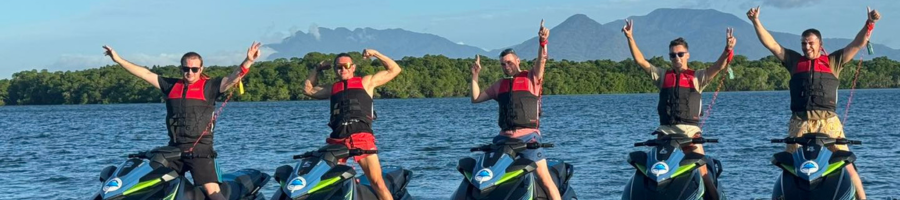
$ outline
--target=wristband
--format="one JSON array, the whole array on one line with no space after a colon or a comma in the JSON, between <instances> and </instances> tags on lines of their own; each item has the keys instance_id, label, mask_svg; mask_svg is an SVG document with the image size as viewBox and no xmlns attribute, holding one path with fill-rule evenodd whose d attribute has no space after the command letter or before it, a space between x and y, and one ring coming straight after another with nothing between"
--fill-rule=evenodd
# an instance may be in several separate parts
<instances>
[{"instance_id":1,"label":"wristband","mask_svg":"<svg viewBox=\"0 0 900 200\"><path fill-rule=\"evenodd\" d=\"M870 20L867 24L867 36L870 35L875 26L875 23L871 21Z\"/></svg>"},{"instance_id":2,"label":"wristband","mask_svg":"<svg viewBox=\"0 0 900 200\"><path fill-rule=\"evenodd\" d=\"M733 59L734 53L733 49L729 51L729 56L728 54L727 62L729 62L730 63Z\"/></svg>"},{"instance_id":3,"label":"wristband","mask_svg":"<svg viewBox=\"0 0 900 200\"><path fill-rule=\"evenodd\" d=\"M240 67L241 69L241 73L240 75L242 76L247 74L249 70L249 68L246 68L242 66Z\"/></svg>"}]
</instances>

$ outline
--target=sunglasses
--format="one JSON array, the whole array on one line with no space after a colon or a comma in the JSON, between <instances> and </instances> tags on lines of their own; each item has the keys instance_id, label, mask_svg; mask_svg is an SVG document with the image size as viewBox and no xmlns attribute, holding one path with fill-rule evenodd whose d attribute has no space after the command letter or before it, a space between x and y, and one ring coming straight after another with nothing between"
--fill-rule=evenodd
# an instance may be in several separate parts
<instances>
[{"instance_id":1,"label":"sunglasses","mask_svg":"<svg viewBox=\"0 0 900 200\"><path fill-rule=\"evenodd\" d=\"M678 52L674 53L669 53L669 57L673 59L677 57L680 58L684 57L685 54L687 54L687 52Z\"/></svg>"},{"instance_id":2,"label":"sunglasses","mask_svg":"<svg viewBox=\"0 0 900 200\"><path fill-rule=\"evenodd\" d=\"M201 67L191 67L183 66L182 65L181 70L186 73L186 72L190 72L189 71L194 73L198 73Z\"/></svg>"},{"instance_id":3,"label":"sunglasses","mask_svg":"<svg viewBox=\"0 0 900 200\"><path fill-rule=\"evenodd\" d=\"M335 70L337 70L341 68L345 69L349 69L354 65L351 63L344 63L342 64L340 63L335 66Z\"/></svg>"}]
</instances>

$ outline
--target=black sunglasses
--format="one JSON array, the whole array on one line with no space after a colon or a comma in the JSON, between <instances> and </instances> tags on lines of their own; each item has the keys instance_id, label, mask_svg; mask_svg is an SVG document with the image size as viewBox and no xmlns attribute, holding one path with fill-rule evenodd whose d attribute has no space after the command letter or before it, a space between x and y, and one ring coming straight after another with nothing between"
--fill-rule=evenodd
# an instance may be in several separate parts
<instances>
[{"instance_id":1,"label":"black sunglasses","mask_svg":"<svg viewBox=\"0 0 900 200\"><path fill-rule=\"evenodd\" d=\"M676 53L669 53L669 57L673 59L677 57L680 58L684 57L684 55L688 52L678 52Z\"/></svg>"},{"instance_id":2,"label":"black sunglasses","mask_svg":"<svg viewBox=\"0 0 900 200\"><path fill-rule=\"evenodd\" d=\"M188 72L190 71L194 73L200 72L199 71L201 67L192 67L182 66L181 69L183 72Z\"/></svg>"}]
</instances>

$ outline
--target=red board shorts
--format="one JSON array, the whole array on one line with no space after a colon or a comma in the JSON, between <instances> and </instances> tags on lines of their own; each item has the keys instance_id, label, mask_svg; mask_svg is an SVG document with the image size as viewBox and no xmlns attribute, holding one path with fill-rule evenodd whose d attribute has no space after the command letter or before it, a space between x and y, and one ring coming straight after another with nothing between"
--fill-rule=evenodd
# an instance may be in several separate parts
<instances>
[{"instance_id":1,"label":"red board shorts","mask_svg":"<svg viewBox=\"0 0 900 200\"><path fill-rule=\"evenodd\" d=\"M371 133L362 132L360 133L355 133L346 138L327 138L326 141L327 144L341 144L345 145L349 149L356 149L356 148L364 150L377 150L375 142L375 136ZM355 156L353 157L355 162L359 163L359 161L372 154L362 154L364 155ZM347 159L348 158L344 158L338 161L341 163L346 163Z\"/></svg>"}]
</instances>

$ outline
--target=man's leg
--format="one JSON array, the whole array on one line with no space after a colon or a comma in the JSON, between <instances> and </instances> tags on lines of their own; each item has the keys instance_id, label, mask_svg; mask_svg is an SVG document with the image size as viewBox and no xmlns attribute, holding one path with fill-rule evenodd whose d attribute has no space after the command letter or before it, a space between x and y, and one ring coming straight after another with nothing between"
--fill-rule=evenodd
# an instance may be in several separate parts
<instances>
[{"instance_id":1,"label":"man's leg","mask_svg":"<svg viewBox=\"0 0 900 200\"><path fill-rule=\"evenodd\" d=\"M789 125L788 137L793 138L797 138L801 137L805 134L804 133L808 132L808 123L804 120L795 119L792 117L789 121ZM793 153L799 148L799 144L784 144L786 145L785 152L792 153Z\"/></svg>"},{"instance_id":2,"label":"man's leg","mask_svg":"<svg viewBox=\"0 0 900 200\"><path fill-rule=\"evenodd\" d=\"M215 182L211 183L202 184L205 190L208 197L212 200L226 200L226 198L221 194L219 184Z\"/></svg>"},{"instance_id":3,"label":"man's leg","mask_svg":"<svg viewBox=\"0 0 900 200\"><path fill-rule=\"evenodd\" d=\"M823 130L828 133L830 137L835 138L846 138L845 134L843 130L843 126L838 117L836 116L823 120L818 120L810 123L817 126L821 130ZM855 168L855 165L851 164L846 166L847 171L856 190L857 199L866 199L866 196L861 180L857 171ZM847 145L834 145L828 149L834 152L841 150L846 151L850 151Z\"/></svg>"},{"instance_id":4,"label":"man's leg","mask_svg":"<svg viewBox=\"0 0 900 200\"><path fill-rule=\"evenodd\" d=\"M699 171L702 177L705 187L706 191L707 189L706 195L712 199L717 200L719 199L717 188L710 174L708 173L707 166L703 165L705 166L699 166ZM700 154L705 155L705 151L703 149L702 145L696 144L694 147L692 152ZM706 163L709 164L714 164L712 163ZM692 147L687 147L690 148Z\"/></svg>"},{"instance_id":5,"label":"man's leg","mask_svg":"<svg viewBox=\"0 0 900 200\"><path fill-rule=\"evenodd\" d=\"M536 170L538 177L548 194L551 200L561 200L561 196L557 186L554 182L548 170L546 159L542 159L536 162L537 166Z\"/></svg>"},{"instance_id":6,"label":"man's leg","mask_svg":"<svg viewBox=\"0 0 900 200\"><path fill-rule=\"evenodd\" d=\"M213 200L227 200L221 193L221 189L219 183L218 170L214 159L210 158L194 158L185 160L185 164L189 166L194 182L198 185L202 185L206 194L206 196Z\"/></svg>"},{"instance_id":7,"label":"man's leg","mask_svg":"<svg viewBox=\"0 0 900 200\"><path fill-rule=\"evenodd\" d=\"M384 200L393 200L392 196L389 191L383 179L382 174L382 169L377 154L371 154L357 161L367 177L374 188L379 199Z\"/></svg>"},{"instance_id":8,"label":"man's leg","mask_svg":"<svg viewBox=\"0 0 900 200\"><path fill-rule=\"evenodd\" d=\"M543 153L543 149L525 149L520 155L521 157L535 161L537 166L536 173L543 187L549 196L550 200L561 200L561 195L557 186L550 175L546 159L544 157ZM539 133L535 132L527 135L521 136L518 138L527 143L534 142L543 142L542 137ZM507 136L496 136L493 142L497 142L498 138Z\"/></svg>"},{"instance_id":9,"label":"man's leg","mask_svg":"<svg viewBox=\"0 0 900 200\"><path fill-rule=\"evenodd\" d=\"M847 171L851 177L851 181L856 189L856 193L857 199L863 200L866 199L866 195L860 178L855 168L855 165L851 164L846 166Z\"/></svg>"}]
</instances>

